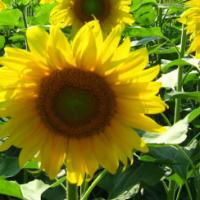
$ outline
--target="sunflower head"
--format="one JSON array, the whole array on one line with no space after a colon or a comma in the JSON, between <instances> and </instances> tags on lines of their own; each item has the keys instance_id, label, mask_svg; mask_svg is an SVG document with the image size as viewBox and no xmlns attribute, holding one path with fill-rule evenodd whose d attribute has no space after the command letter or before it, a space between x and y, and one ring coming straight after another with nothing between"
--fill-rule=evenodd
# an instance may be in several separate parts
<instances>
[{"instance_id":1,"label":"sunflower head","mask_svg":"<svg viewBox=\"0 0 200 200\"><path fill-rule=\"evenodd\" d=\"M1 116L11 116L9 122L1 129L0 137L6 139L0 150L8 149L12 145L21 148L19 162L22 167L29 159L35 159L41 162L41 167L49 174L50 178L54 178L65 163L67 170L67 177L70 182L80 185L83 181L85 176L91 177L99 167L104 167L111 173L115 173L120 162L127 166L128 161L133 161L133 151L147 152L148 148L144 141L139 136L134 129L140 129L148 131L161 132L165 129L147 115L163 112L165 108L165 104L160 98L158 94L161 84L153 80L159 72L159 66L145 68L148 64L148 51L144 48L134 51L130 51L131 43L127 37L120 45L121 35L121 26L115 27L107 37L103 37L99 22L95 20L84 25L75 36L72 42L68 41L58 27L52 26L49 33L38 27L28 28L27 37L30 51L9 47L5 47L5 56L0 58L0 64L4 65L0 70L0 102L4 102L1 107Z\"/></svg>"},{"instance_id":2,"label":"sunflower head","mask_svg":"<svg viewBox=\"0 0 200 200\"><path fill-rule=\"evenodd\" d=\"M105 31L109 32L114 25L121 24L132 24L134 21L130 13L130 8L131 0L117 0L119 1L113 0L59 0L57 5L52 11L50 17L50 22L54 25L58 25L63 28L67 26L72 26L75 33L83 24L92 20L95 18L99 20L104 30Z\"/></svg>"}]
</instances>

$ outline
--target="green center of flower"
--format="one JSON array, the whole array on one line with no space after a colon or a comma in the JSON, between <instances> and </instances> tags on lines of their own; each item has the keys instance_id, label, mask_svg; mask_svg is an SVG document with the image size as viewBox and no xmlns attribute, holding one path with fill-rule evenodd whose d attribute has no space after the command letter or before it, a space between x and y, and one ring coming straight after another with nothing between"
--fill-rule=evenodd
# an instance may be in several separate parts
<instances>
[{"instance_id":1,"label":"green center of flower","mask_svg":"<svg viewBox=\"0 0 200 200\"><path fill-rule=\"evenodd\" d=\"M100 0L83 0L82 3L83 1L82 6L82 10L85 16L86 16L90 17L94 15L96 17L102 16L101 15L102 12L103 14L103 10L105 6L104 5L104 1Z\"/></svg>"},{"instance_id":2,"label":"green center of flower","mask_svg":"<svg viewBox=\"0 0 200 200\"><path fill-rule=\"evenodd\" d=\"M75 68L66 68L68 69L54 71L49 75L43 78L39 86L39 92L37 102L37 107L42 120L47 127L51 129L54 133L69 137L85 137L102 132L108 126L116 111L116 101L114 92L111 89L108 83L100 76L93 72L85 71Z\"/></svg>"},{"instance_id":3,"label":"green center of flower","mask_svg":"<svg viewBox=\"0 0 200 200\"><path fill-rule=\"evenodd\" d=\"M58 116L59 116L67 122L74 125L86 123L87 120L94 116L95 116L97 103L97 99L96 98L90 91L86 90L82 90L78 88L69 87L65 87L67 88L64 88L60 91L55 99L55 109L57 112Z\"/></svg>"},{"instance_id":4,"label":"green center of flower","mask_svg":"<svg viewBox=\"0 0 200 200\"><path fill-rule=\"evenodd\" d=\"M93 19L93 17L95 17L99 20L102 21L106 19L110 13L110 0L75 0L74 3L74 8L73 6L74 12L79 20L84 23L85 22L89 21Z\"/></svg>"}]
</instances>

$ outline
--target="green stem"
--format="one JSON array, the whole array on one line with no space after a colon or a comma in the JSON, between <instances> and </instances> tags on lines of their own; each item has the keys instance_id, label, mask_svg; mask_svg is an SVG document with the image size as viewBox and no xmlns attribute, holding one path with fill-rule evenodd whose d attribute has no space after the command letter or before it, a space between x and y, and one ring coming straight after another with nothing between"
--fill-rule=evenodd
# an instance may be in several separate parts
<instances>
[{"instance_id":1,"label":"green stem","mask_svg":"<svg viewBox=\"0 0 200 200\"><path fill-rule=\"evenodd\" d=\"M161 7L158 7L158 18L157 22L159 27L161 28L162 26L162 19L163 11ZM162 5L163 4L163 0L160 0L159 5Z\"/></svg>"},{"instance_id":2,"label":"green stem","mask_svg":"<svg viewBox=\"0 0 200 200\"><path fill-rule=\"evenodd\" d=\"M188 183L186 182L185 184L187 191L189 199L189 200L193 200L192 196Z\"/></svg>"},{"instance_id":3,"label":"green stem","mask_svg":"<svg viewBox=\"0 0 200 200\"><path fill-rule=\"evenodd\" d=\"M88 180L87 182L86 178L81 186L80 190L81 194L82 197L85 193L88 187Z\"/></svg>"},{"instance_id":4,"label":"green stem","mask_svg":"<svg viewBox=\"0 0 200 200\"><path fill-rule=\"evenodd\" d=\"M27 7L24 7L23 11L22 9L22 14L23 18L24 26L27 30L28 26L27 19ZM27 39L25 34L25 44L27 51L28 49L28 44Z\"/></svg>"},{"instance_id":5,"label":"green stem","mask_svg":"<svg viewBox=\"0 0 200 200\"><path fill-rule=\"evenodd\" d=\"M166 193L168 193L168 187L164 180L162 180L162 183Z\"/></svg>"},{"instance_id":6,"label":"green stem","mask_svg":"<svg viewBox=\"0 0 200 200\"><path fill-rule=\"evenodd\" d=\"M186 32L183 24L182 28L181 41L181 49L179 57L180 59L184 57L185 50L186 46ZM174 123L175 123L180 119L181 105L181 99L179 98L178 97L175 101L175 106ZM182 88L182 82L183 74L183 70L182 66L178 66L178 77L177 88L177 92L181 92Z\"/></svg>"},{"instance_id":7,"label":"green stem","mask_svg":"<svg viewBox=\"0 0 200 200\"><path fill-rule=\"evenodd\" d=\"M186 33L184 25L182 25L181 40L181 48L179 58L180 59L184 57L186 45ZM174 123L175 123L180 120L181 104L181 99L179 98L178 97L175 101L175 108L174 119ZM167 200L174 200L176 189L176 183L174 181L170 181L169 186L169 191L167 196ZM176 89L179 93L182 89L182 86L183 70L182 66L178 66L178 78L177 89Z\"/></svg>"},{"instance_id":8,"label":"green stem","mask_svg":"<svg viewBox=\"0 0 200 200\"><path fill-rule=\"evenodd\" d=\"M176 188L176 183L174 181L170 181L169 188L167 196L167 200L174 200Z\"/></svg>"},{"instance_id":9,"label":"green stem","mask_svg":"<svg viewBox=\"0 0 200 200\"><path fill-rule=\"evenodd\" d=\"M180 186L177 194L176 199L177 200L179 200L182 189L182 185L181 188Z\"/></svg>"},{"instance_id":10,"label":"green stem","mask_svg":"<svg viewBox=\"0 0 200 200\"><path fill-rule=\"evenodd\" d=\"M161 113L161 115L169 127L170 126L172 125L168 118L167 117L164 113Z\"/></svg>"},{"instance_id":11,"label":"green stem","mask_svg":"<svg viewBox=\"0 0 200 200\"><path fill-rule=\"evenodd\" d=\"M89 196L95 187L103 178L106 174L107 173L106 170L103 170L96 178L88 188L87 190L81 199L82 200L87 200Z\"/></svg>"},{"instance_id":12,"label":"green stem","mask_svg":"<svg viewBox=\"0 0 200 200\"><path fill-rule=\"evenodd\" d=\"M76 185L74 184L69 183L69 180L67 183L67 200L78 200L78 189Z\"/></svg>"}]
</instances>

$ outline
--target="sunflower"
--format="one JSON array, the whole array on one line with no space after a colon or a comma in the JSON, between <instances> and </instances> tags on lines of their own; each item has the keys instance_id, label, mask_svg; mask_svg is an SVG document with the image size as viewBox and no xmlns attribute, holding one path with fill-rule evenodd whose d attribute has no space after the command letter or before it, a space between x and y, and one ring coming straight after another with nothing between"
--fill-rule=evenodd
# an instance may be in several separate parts
<instances>
[{"instance_id":1,"label":"sunflower","mask_svg":"<svg viewBox=\"0 0 200 200\"><path fill-rule=\"evenodd\" d=\"M0 11L6 9L6 4L1 0L0 1Z\"/></svg>"},{"instance_id":2,"label":"sunflower","mask_svg":"<svg viewBox=\"0 0 200 200\"><path fill-rule=\"evenodd\" d=\"M185 10L178 21L186 25L187 34L191 35L190 36L191 43L190 47L188 51L190 53L195 52L195 56L198 58L200 58L200 20L200 2L195 0L191 0L186 3L187 7L188 5L189 7L186 11Z\"/></svg>"},{"instance_id":3,"label":"sunflower","mask_svg":"<svg viewBox=\"0 0 200 200\"><path fill-rule=\"evenodd\" d=\"M11 117L0 133L1 138L5 138L5 142L0 147L1 151L8 149L12 145L21 148L19 159L20 166L24 165L27 161L33 158L41 163L41 168L47 172L50 178L55 177L64 163L67 167L68 180L72 183L81 184L85 176L91 177L99 167L103 167L111 173L115 173L121 161L125 166L132 158L132 150L147 152L148 148L142 139L138 135L133 128L157 132L161 132L165 129L145 114L162 113L165 109L165 104L157 94L161 86L160 83L152 81L159 72L159 66L144 69L148 63L148 53L145 47L130 53L130 40L126 39L119 45L121 30L121 26L116 26L107 37L103 38L99 22L95 20L85 24L76 35L72 42L68 41L57 26L52 26L49 33L38 27L32 27L27 30L27 38L30 51L9 47L5 48L5 56L0 58L0 62L3 66L0 70L1 89L0 96L1 106L0 110L3 117Z\"/></svg>"},{"instance_id":4,"label":"sunflower","mask_svg":"<svg viewBox=\"0 0 200 200\"><path fill-rule=\"evenodd\" d=\"M50 15L50 22L54 25L58 25L63 28L67 26L71 26L75 32L86 22L93 20L95 18L99 20L103 28L106 32L110 31L112 27L118 24L132 24L134 21L131 14L129 14L130 8L131 0L117 0L119 1L113 0L57 0L58 2L57 6L53 9Z\"/></svg>"}]
</instances>

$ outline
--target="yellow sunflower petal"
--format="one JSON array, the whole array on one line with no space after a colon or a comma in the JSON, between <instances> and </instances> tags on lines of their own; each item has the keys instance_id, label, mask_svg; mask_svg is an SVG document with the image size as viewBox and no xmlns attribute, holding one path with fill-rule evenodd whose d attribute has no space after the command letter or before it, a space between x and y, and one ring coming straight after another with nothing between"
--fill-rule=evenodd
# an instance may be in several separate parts
<instances>
[{"instance_id":1,"label":"yellow sunflower petal","mask_svg":"<svg viewBox=\"0 0 200 200\"><path fill-rule=\"evenodd\" d=\"M79 186L83 183L84 177L84 175L83 174L71 171L67 171L67 178L70 183L75 184L78 186Z\"/></svg>"},{"instance_id":2,"label":"yellow sunflower petal","mask_svg":"<svg viewBox=\"0 0 200 200\"><path fill-rule=\"evenodd\" d=\"M114 28L105 40L102 47L100 56L101 58L101 63L105 63L106 61L112 57L119 44L120 39L121 37L121 33L122 31L121 26L118 26Z\"/></svg>"},{"instance_id":3,"label":"yellow sunflower petal","mask_svg":"<svg viewBox=\"0 0 200 200\"><path fill-rule=\"evenodd\" d=\"M72 50L72 48L70 44L63 33L58 27L52 26L51 28L49 40L48 47L48 52L50 56L52 63L55 67L62 68L68 67L70 66L74 66L74 60Z\"/></svg>"},{"instance_id":4,"label":"yellow sunflower petal","mask_svg":"<svg viewBox=\"0 0 200 200\"><path fill-rule=\"evenodd\" d=\"M129 55L131 44L130 38L126 38L123 42L116 50L112 58L112 60L115 60L113 61L124 59Z\"/></svg>"},{"instance_id":5,"label":"yellow sunflower petal","mask_svg":"<svg viewBox=\"0 0 200 200\"><path fill-rule=\"evenodd\" d=\"M36 58L42 59L46 58L47 52L48 43L49 39L49 35L46 31L41 28L37 27L32 27L28 29L26 34L28 42L29 47L31 52L36 56ZM39 38L39 42L38 40Z\"/></svg>"},{"instance_id":6,"label":"yellow sunflower petal","mask_svg":"<svg viewBox=\"0 0 200 200\"><path fill-rule=\"evenodd\" d=\"M117 169L119 164L117 160L116 155L115 156L114 152L110 151L110 149L108 145L109 143L103 135L99 134L99 135L93 137L91 141L93 146L93 150L96 158L99 163L104 167L111 173L115 173ZM102 150L105 153L103 154L102 155Z\"/></svg>"},{"instance_id":7,"label":"yellow sunflower petal","mask_svg":"<svg viewBox=\"0 0 200 200\"><path fill-rule=\"evenodd\" d=\"M115 133L117 137L118 138L126 144L128 148L132 150L134 149L138 150L142 152L148 152L148 148L147 146L141 137L139 137L135 131L129 127L119 121L116 120L116 121L112 123L112 126L115 131L116 131ZM124 134L119 134L122 133Z\"/></svg>"},{"instance_id":8,"label":"yellow sunflower petal","mask_svg":"<svg viewBox=\"0 0 200 200\"><path fill-rule=\"evenodd\" d=\"M81 67L85 69L90 69L96 65L97 59L97 49L96 40L94 36L90 26L89 25L85 25L85 26L81 28L77 35L75 37L72 44L73 51L74 55L76 58L76 64ZM96 23L98 23L97 21Z\"/></svg>"},{"instance_id":9,"label":"yellow sunflower petal","mask_svg":"<svg viewBox=\"0 0 200 200\"><path fill-rule=\"evenodd\" d=\"M134 99L122 98L118 98L117 100L119 107L119 113L127 113L131 112L136 113L153 114L155 114L163 112L165 110L166 106L161 100L160 97L152 97L148 99Z\"/></svg>"},{"instance_id":10,"label":"yellow sunflower petal","mask_svg":"<svg viewBox=\"0 0 200 200\"><path fill-rule=\"evenodd\" d=\"M146 131L162 133L162 132L166 131L166 128L158 124L153 120L149 117L143 114L139 113L135 114L136 113L125 113L118 115L118 117L119 119L133 128L134 128Z\"/></svg>"}]
</instances>

